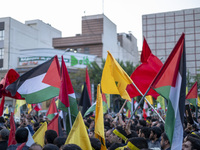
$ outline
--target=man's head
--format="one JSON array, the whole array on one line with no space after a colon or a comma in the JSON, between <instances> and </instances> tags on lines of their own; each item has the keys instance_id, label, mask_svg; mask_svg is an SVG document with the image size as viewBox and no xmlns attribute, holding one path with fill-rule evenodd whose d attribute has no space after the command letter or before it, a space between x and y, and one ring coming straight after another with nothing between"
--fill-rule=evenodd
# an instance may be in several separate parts
<instances>
[{"instance_id":1,"label":"man's head","mask_svg":"<svg viewBox=\"0 0 200 150\"><path fill-rule=\"evenodd\" d=\"M165 132L163 134L162 132L160 144L162 149L165 150L165 149L170 147L170 143L167 136Z\"/></svg>"},{"instance_id":2,"label":"man's head","mask_svg":"<svg viewBox=\"0 0 200 150\"><path fill-rule=\"evenodd\" d=\"M7 129L2 129L0 132L0 141L8 141L10 131Z\"/></svg>"},{"instance_id":3,"label":"man's head","mask_svg":"<svg viewBox=\"0 0 200 150\"><path fill-rule=\"evenodd\" d=\"M78 145L74 144L66 144L68 145L64 145L62 149L63 150L82 150Z\"/></svg>"},{"instance_id":4,"label":"man's head","mask_svg":"<svg viewBox=\"0 0 200 150\"><path fill-rule=\"evenodd\" d=\"M127 150L130 150L134 148L132 147L135 147L139 149L148 148L148 144L146 140L144 138L138 137L135 137L128 139L127 146Z\"/></svg>"},{"instance_id":5,"label":"man's head","mask_svg":"<svg viewBox=\"0 0 200 150\"><path fill-rule=\"evenodd\" d=\"M88 138L94 138L94 128L92 128L89 132L88 136L90 137Z\"/></svg>"},{"instance_id":6,"label":"man's head","mask_svg":"<svg viewBox=\"0 0 200 150\"><path fill-rule=\"evenodd\" d=\"M122 138L118 137L115 133L112 132L114 131L113 129L110 135L110 142L111 144L116 143L122 143Z\"/></svg>"},{"instance_id":7,"label":"man's head","mask_svg":"<svg viewBox=\"0 0 200 150\"><path fill-rule=\"evenodd\" d=\"M61 146L65 144L66 140L66 137L57 137L55 138L53 143L55 144L53 145L57 145L60 149Z\"/></svg>"},{"instance_id":8,"label":"man's head","mask_svg":"<svg viewBox=\"0 0 200 150\"><path fill-rule=\"evenodd\" d=\"M19 128L16 130L15 136L15 140L18 142L16 143L23 143L27 141L28 139L28 129L27 129L23 127Z\"/></svg>"},{"instance_id":9,"label":"man's head","mask_svg":"<svg viewBox=\"0 0 200 150\"><path fill-rule=\"evenodd\" d=\"M46 144L43 148L43 150L59 150L59 149L56 145L52 144Z\"/></svg>"},{"instance_id":10,"label":"man's head","mask_svg":"<svg viewBox=\"0 0 200 150\"><path fill-rule=\"evenodd\" d=\"M53 130L47 130L45 133L45 144L47 144L49 143L53 144L54 140L57 136L57 132Z\"/></svg>"},{"instance_id":11,"label":"man's head","mask_svg":"<svg viewBox=\"0 0 200 150\"><path fill-rule=\"evenodd\" d=\"M150 129L150 134L149 139L152 140L156 140L160 138L162 132L160 128L155 126Z\"/></svg>"},{"instance_id":12,"label":"man's head","mask_svg":"<svg viewBox=\"0 0 200 150\"><path fill-rule=\"evenodd\" d=\"M29 149L30 150L42 150L43 149L41 145L35 143L31 145Z\"/></svg>"},{"instance_id":13,"label":"man's head","mask_svg":"<svg viewBox=\"0 0 200 150\"><path fill-rule=\"evenodd\" d=\"M91 145L94 150L101 150L101 143L99 139L95 138L90 138Z\"/></svg>"},{"instance_id":14,"label":"man's head","mask_svg":"<svg viewBox=\"0 0 200 150\"><path fill-rule=\"evenodd\" d=\"M143 128L139 129L139 137L144 137L142 138L148 139L150 135L150 129L147 127L141 127Z\"/></svg>"},{"instance_id":15,"label":"man's head","mask_svg":"<svg viewBox=\"0 0 200 150\"><path fill-rule=\"evenodd\" d=\"M196 138L189 136L185 139L187 140L182 144L182 150L198 150L200 147L200 140Z\"/></svg>"},{"instance_id":16,"label":"man's head","mask_svg":"<svg viewBox=\"0 0 200 150\"><path fill-rule=\"evenodd\" d=\"M109 129L105 134L105 140L110 143L110 138L112 133L112 129Z\"/></svg>"}]
</instances>

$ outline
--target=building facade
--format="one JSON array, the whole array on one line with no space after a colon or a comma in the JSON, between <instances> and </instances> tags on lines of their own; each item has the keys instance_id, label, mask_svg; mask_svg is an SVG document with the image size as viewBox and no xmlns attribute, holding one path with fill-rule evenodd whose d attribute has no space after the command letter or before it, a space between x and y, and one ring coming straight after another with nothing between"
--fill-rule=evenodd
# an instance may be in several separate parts
<instances>
[{"instance_id":1,"label":"building facade","mask_svg":"<svg viewBox=\"0 0 200 150\"><path fill-rule=\"evenodd\" d=\"M198 73L200 73L199 68L200 70L200 8L195 8L193 9L189 9L177 11L168 12L152 14L144 15L142 17L142 25L143 35L146 39L149 45L149 46L155 56L156 55L162 62L166 62L165 61L168 57L182 33L185 33L186 58L186 66L191 75L195 75Z\"/></svg>"},{"instance_id":2,"label":"building facade","mask_svg":"<svg viewBox=\"0 0 200 150\"><path fill-rule=\"evenodd\" d=\"M8 70L12 68L13 69L17 70L19 58L21 55L24 56L26 55L21 54L20 50L24 49L45 48L52 48L52 38L59 37L61 37L61 31L58 30L45 23L40 20L36 20L26 21L25 24L22 23L14 19L9 17L4 17L6 18L0 18L0 81L4 77ZM6 99L5 104L14 106L14 101L10 98L6 97ZM36 51L39 53L41 52Z\"/></svg>"},{"instance_id":3,"label":"building facade","mask_svg":"<svg viewBox=\"0 0 200 150\"><path fill-rule=\"evenodd\" d=\"M107 51L109 50L115 59L123 60L124 62L127 61L133 62L134 65L137 65L139 61L138 58L138 53L137 40L131 33L127 34L124 33L118 34L117 33L116 25L104 15L102 14L98 15L86 16L82 17L82 34L77 34L77 35L73 37L55 38L53 40L53 47L57 49L66 49L70 48L75 49L80 53L90 54L99 56L97 57L106 59L107 55Z\"/></svg>"}]
</instances>

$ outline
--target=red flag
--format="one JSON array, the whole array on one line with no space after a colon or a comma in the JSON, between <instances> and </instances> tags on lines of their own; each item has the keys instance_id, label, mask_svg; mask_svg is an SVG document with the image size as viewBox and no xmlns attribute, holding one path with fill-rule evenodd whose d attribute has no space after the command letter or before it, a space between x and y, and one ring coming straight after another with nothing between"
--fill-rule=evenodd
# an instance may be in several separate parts
<instances>
[{"instance_id":1,"label":"red flag","mask_svg":"<svg viewBox=\"0 0 200 150\"><path fill-rule=\"evenodd\" d=\"M46 114L46 115L50 120L54 118L52 117L50 116L54 116L54 114L56 114L58 112L57 109L55 102L55 98L53 98L50 105L48 110ZM48 117L48 115L49 115L49 116Z\"/></svg>"},{"instance_id":2,"label":"red flag","mask_svg":"<svg viewBox=\"0 0 200 150\"><path fill-rule=\"evenodd\" d=\"M143 110L143 117L145 121L147 117L146 109L148 108L148 105L146 101L144 101Z\"/></svg>"},{"instance_id":3,"label":"red flag","mask_svg":"<svg viewBox=\"0 0 200 150\"><path fill-rule=\"evenodd\" d=\"M143 48L141 56L141 60L142 64L136 68L136 69L132 74L130 77L139 89L143 94L146 92L150 85L153 80L163 65L161 61L155 56L152 54L150 49L145 39L144 38L143 44ZM128 85L126 90L131 98L141 95L135 87L131 84L129 85ZM157 98L158 95L159 97L159 94L152 89L151 88L147 94L147 95L151 95L155 98Z\"/></svg>"},{"instance_id":4,"label":"red flag","mask_svg":"<svg viewBox=\"0 0 200 150\"><path fill-rule=\"evenodd\" d=\"M18 146L16 150L22 150L23 148L26 144L26 142L23 143L19 146Z\"/></svg>"},{"instance_id":5,"label":"red flag","mask_svg":"<svg viewBox=\"0 0 200 150\"><path fill-rule=\"evenodd\" d=\"M61 75L61 82L59 95L59 99L65 106L66 107L70 107L68 95L69 94L67 86L67 79L66 79L68 75L68 73L64 60L62 55L62 60Z\"/></svg>"},{"instance_id":6,"label":"red flag","mask_svg":"<svg viewBox=\"0 0 200 150\"><path fill-rule=\"evenodd\" d=\"M38 112L38 111L42 110L41 106L38 102L38 104L32 104L32 106L34 109L35 110Z\"/></svg>"},{"instance_id":7,"label":"red flag","mask_svg":"<svg viewBox=\"0 0 200 150\"><path fill-rule=\"evenodd\" d=\"M59 114L57 114L51 121L48 125L47 128L49 130L55 130L59 136L59 132L58 121Z\"/></svg>"},{"instance_id":8,"label":"red flag","mask_svg":"<svg viewBox=\"0 0 200 150\"><path fill-rule=\"evenodd\" d=\"M195 83L190 90L186 96L186 99L196 99L198 96L198 91L197 82L195 82Z\"/></svg>"},{"instance_id":9,"label":"red flag","mask_svg":"<svg viewBox=\"0 0 200 150\"><path fill-rule=\"evenodd\" d=\"M15 139L15 133L16 129L13 115L15 114L12 112L11 111L10 122L10 131L8 143L8 146L13 145L15 145L17 143Z\"/></svg>"},{"instance_id":10,"label":"red flag","mask_svg":"<svg viewBox=\"0 0 200 150\"><path fill-rule=\"evenodd\" d=\"M4 115L3 114L4 106L5 100L5 96L3 96L1 101L0 108L0 116Z\"/></svg>"},{"instance_id":11,"label":"red flag","mask_svg":"<svg viewBox=\"0 0 200 150\"><path fill-rule=\"evenodd\" d=\"M90 80L87 68L86 66L86 79L85 79L88 92L91 104L92 104L92 98L91 91Z\"/></svg>"},{"instance_id":12,"label":"red flag","mask_svg":"<svg viewBox=\"0 0 200 150\"><path fill-rule=\"evenodd\" d=\"M7 86L14 82L18 79L20 75L13 69L9 69L8 71L2 80L1 79L0 86L0 97L5 96L10 97L16 99L25 99L23 98L22 98L20 94L17 92L15 96L11 96L11 93L7 90L6 89Z\"/></svg>"}]
</instances>

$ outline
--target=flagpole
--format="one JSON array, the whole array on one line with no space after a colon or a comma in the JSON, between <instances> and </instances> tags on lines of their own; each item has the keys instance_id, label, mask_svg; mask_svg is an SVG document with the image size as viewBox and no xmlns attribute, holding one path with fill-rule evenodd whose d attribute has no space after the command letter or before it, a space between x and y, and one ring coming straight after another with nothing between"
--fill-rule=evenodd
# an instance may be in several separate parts
<instances>
[{"instance_id":1,"label":"flagpole","mask_svg":"<svg viewBox=\"0 0 200 150\"><path fill-rule=\"evenodd\" d=\"M71 129L72 128L72 124L71 117L70 107L68 107L69 118L70 128Z\"/></svg>"},{"instance_id":2,"label":"flagpole","mask_svg":"<svg viewBox=\"0 0 200 150\"><path fill-rule=\"evenodd\" d=\"M159 117L164 124L165 122L160 115L150 103L146 98L147 97L145 97L150 89L151 86L149 86L149 87L145 93L143 96L143 94L138 88L135 84L133 81L132 83L134 86L143 97L141 99L138 105L135 109L132 115L131 114L131 119L135 113L135 112L144 99L145 99L150 106ZM130 121L130 118L129 119Z\"/></svg>"},{"instance_id":3,"label":"flagpole","mask_svg":"<svg viewBox=\"0 0 200 150\"><path fill-rule=\"evenodd\" d=\"M119 115L121 113L126 104L128 100L125 100L125 101L120 110L118 113ZM118 118L118 114L114 120L114 122L116 122Z\"/></svg>"}]
</instances>

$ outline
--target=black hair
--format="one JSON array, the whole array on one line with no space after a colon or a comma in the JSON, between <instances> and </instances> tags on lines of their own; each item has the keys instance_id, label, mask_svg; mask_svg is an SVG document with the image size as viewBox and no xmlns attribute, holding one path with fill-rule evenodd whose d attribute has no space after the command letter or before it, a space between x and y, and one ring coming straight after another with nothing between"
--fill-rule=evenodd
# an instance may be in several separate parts
<instances>
[{"instance_id":1,"label":"black hair","mask_svg":"<svg viewBox=\"0 0 200 150\"><path fill-rule=\"evenodd\" d=\"M43 148L43 150L59 150L59 149L56 145L52 144L46 144Z\"/></svg>"},{"instance_id":2,"label":"black hair","mask_svg":"<svg viewBox=\"0 0 200 150\"><path fill-rule=\"evenodd\" d=\"M154 127L150 127L152 128L150 129L153 133L157 135L157 138L161 138L160 137L162 133L161 129L159 127L153 126Z\"/></svg>"},{"instance_id":3,"label":"black hair","mask_svg":"<svg viewBox=\"0 0 200 150\"><path fill-rule=\"evenodd\" d=\"M74 144L68 144L63 146L63 150L82 150L78 145Z\"/></svg>"},{"instance_id":4,"label":"black hair","mask_svg":"<svg viewBox=\"0 0 200 150\"><path fill-rule=\"evenodd\" d=\"M23 143L27 141L28 137L28 133L30 133L27 131L29 130L23 127L19 128L16 130L15 136L15 140L18 142L16 143Z\"/></svg>"},{"instance_id":5,"label":"black hair","mask_svg":"<svg viewBox=\"0 0 200 150\"><path fill-rule=\"evenodd\" d=\"M49 143L53 144L54 140L57 136L57 132L54 130L47 130L45 133L45 138L47 141L47 143Z\"/></svg>"},{"instance_id":6,"label":"black hair","mask_svg":"<svg viewBox=\"0 0 200 150\"><path fill-rule=\"evenodd\" d=\"M91 146L96 150L101 150L101 143L99 139L95 138L90 138Z\"/></svg>"},{"instance_id":7,"label":"black hair","mask_svg":"<svg viewBox=\"0 0 200 150\"><path fill-rule=\"evenodd\" d=\"M161 136L163 137L164 141L168 141L169 145L170 143L170 142L168 138L166 133L164 131L164 134L163 132Z\"/></svg>"},{"instance_id":8,"label":"black hair","mask_svg":"<svg viewBox=\"0 0 200 150\"><path fill-rule=\"evenodd\" d=\"M59 147L59 148L63 145L64 145L66 141L66 137L56 137L53 142L53 144Z\"/></svg>"},{"instance_id":9,"label":"black hair","mask_svg":"<svg viewBox=\"0 0 200 150\"><path fill-rule=\"evenodd\" d=\"M146 121L144 120L139 120L139 124L144 127L145 125L146 127Z\"/></svg>"},{"instance_id":10,"label":"black hair","mask_svg":"<svg viewBox=\"0 0 200 150\"><path fill-rule=\"evenodd\" d=\"M134 137L127 140L129 141L139 149L148 148L148 145L147 140L143 139L145 138L139 137Z\"/></svg>"},{"instance_id":11,"label":"black hair","mask_svg":"<svg viewBox=\"0 0 200 150\"><path fill-rule=\"evenodd\" d=\"M148 139L150 135L150 129L147 127L142 127L141 129L141 133L144 133L146 139Z\"/></svg>"},{"instance_id":12,"label":"black hair","mask_svg":"<svg viewBox=\"0 0 200 150\"><path fill-rule=\"evenodd\" d=\"M125 145L121 143L114 143L110 146L109 150L114 150L119 147L123 147Z\"/></svg>"},{"instance_id":13,"label":"black hair","mask_svg":"<svg viewBox=\"0 0 200 150\"><path fill-rule=\"evenodd\" d=\"M192 150L195 149L199 149L200 145L200 140L196 138L189 136L186 138L186 141L190 141L192 146Z\"/></svg>"}]
</instances>

